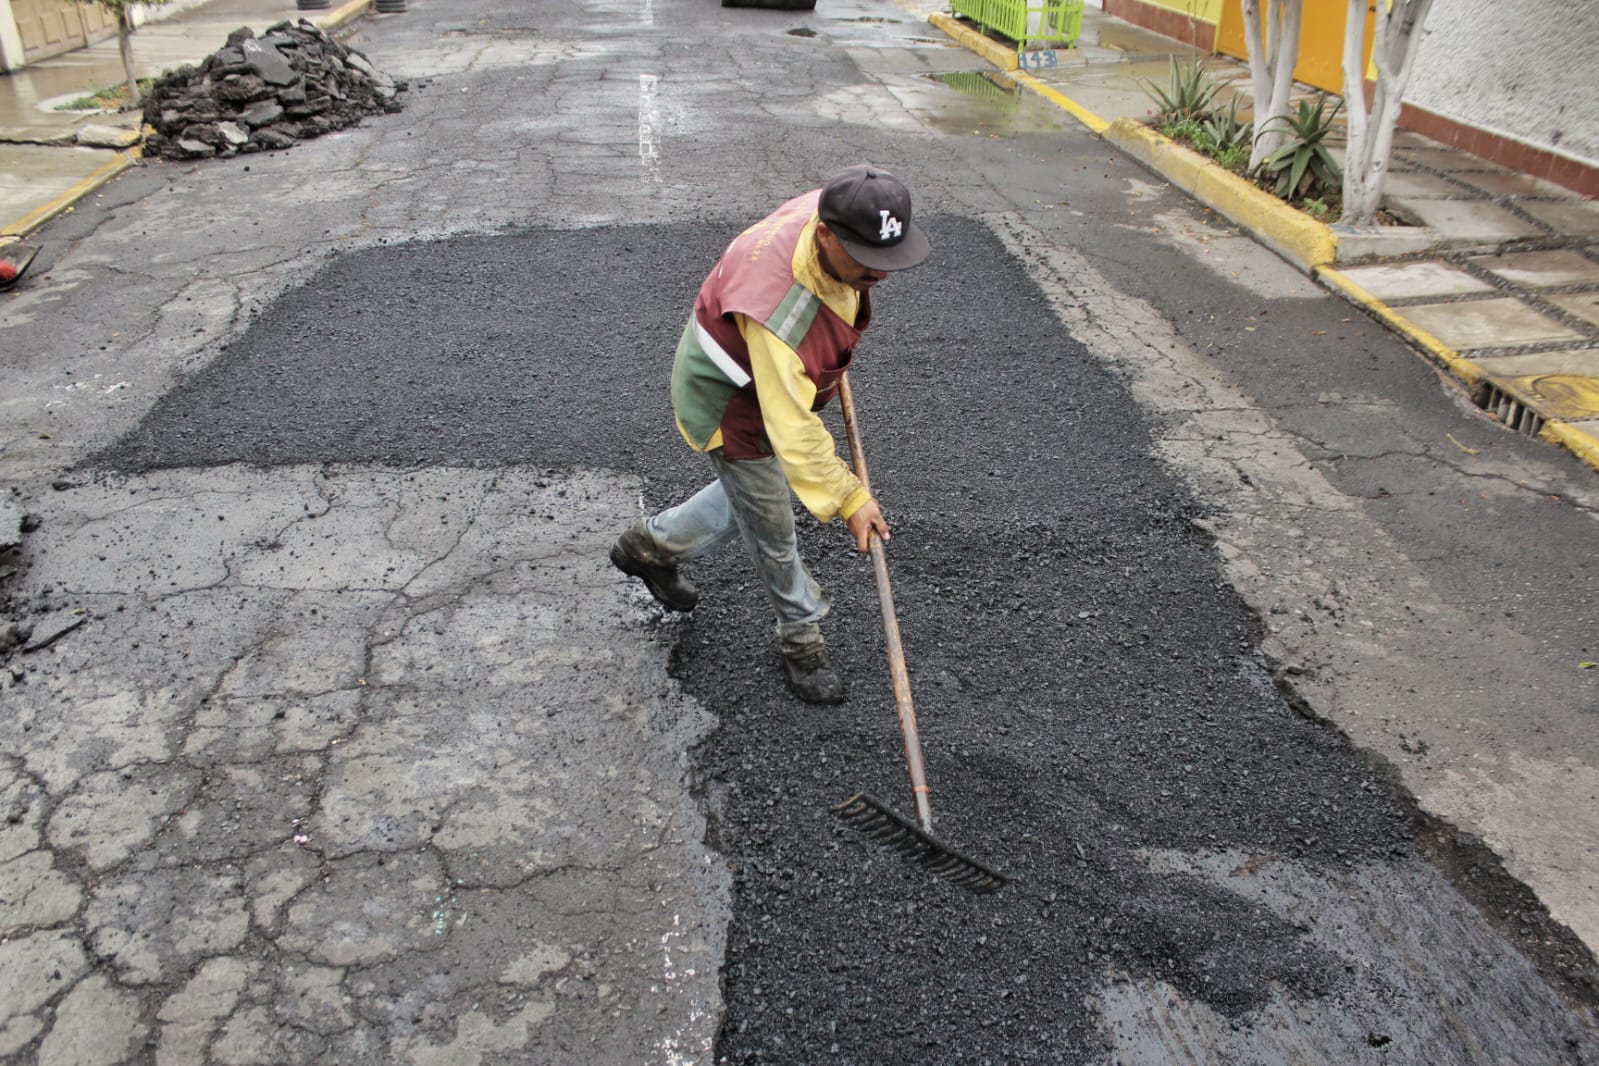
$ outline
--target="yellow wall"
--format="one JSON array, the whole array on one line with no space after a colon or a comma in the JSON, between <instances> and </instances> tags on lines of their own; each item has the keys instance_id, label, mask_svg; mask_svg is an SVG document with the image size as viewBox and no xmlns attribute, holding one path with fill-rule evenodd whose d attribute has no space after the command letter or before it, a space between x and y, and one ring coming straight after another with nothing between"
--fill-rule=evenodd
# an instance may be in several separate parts
<instances>
[{"instance_id":1,"label":"yellow wall","mask_svg":"<svg viewBox=\"0 0 1599 1066\"><path fill-rule=\"evenodd\" d=\"M1348 10L1346 0L1303 0L1298 60L1294 72L1295 80L1340 95L1343 90L1342 59L1344 28ZM1241 59L1248 58L1240 0L1225 0L1221 10L1215 46L1217 51ZM1365 49L1368 62L1373 41L1372 16L1368 6Z\"/></svg>"}]
</instances>

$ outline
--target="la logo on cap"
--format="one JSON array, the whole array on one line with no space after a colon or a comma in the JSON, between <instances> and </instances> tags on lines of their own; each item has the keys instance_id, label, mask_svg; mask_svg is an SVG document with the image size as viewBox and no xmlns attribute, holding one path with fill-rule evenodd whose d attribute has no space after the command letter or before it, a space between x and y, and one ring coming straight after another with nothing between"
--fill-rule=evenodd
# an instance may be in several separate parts
<instances>
[{"instance_id":1,"label":"la logo on cap","mask_svg":"<svg viewBox=\"0 0 1599 1066\"><path fill-rule=\"evenodd\" d=\"M839 172L822 187L817 204L819 218L852 258L867 269L882 271L902 270L921 263L931 251L926 236L914 221L909 190L894 176L869 164L858 164Z\"/></svg>"}]
</instances>

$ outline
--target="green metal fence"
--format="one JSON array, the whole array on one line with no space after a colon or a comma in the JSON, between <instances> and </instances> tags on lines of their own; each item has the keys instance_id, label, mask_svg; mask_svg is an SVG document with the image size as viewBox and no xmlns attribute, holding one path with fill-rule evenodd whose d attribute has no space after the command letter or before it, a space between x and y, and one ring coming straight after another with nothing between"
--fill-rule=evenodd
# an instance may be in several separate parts
<instances>
[{"instance_id":1,"label":"green metal fence","mask_svg":"<svg viewBox=\"0 0 1599 1066\"><path fill-rule=\"evenodd\" d=\"M952 14L974 21L983 33L994 31L1017 42L1019 49L1031 44L1048 44L1068 47L1075 42L1081 31L1084 0L950 0Z\"/></svg>"}]
</instances>

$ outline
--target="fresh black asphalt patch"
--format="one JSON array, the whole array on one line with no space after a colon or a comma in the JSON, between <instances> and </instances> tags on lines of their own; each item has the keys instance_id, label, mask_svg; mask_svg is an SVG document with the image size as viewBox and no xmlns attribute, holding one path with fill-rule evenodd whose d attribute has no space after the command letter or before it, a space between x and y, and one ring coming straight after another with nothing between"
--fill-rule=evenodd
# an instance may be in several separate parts
<instances>
[{"instance_id":1,"label":"fresh black asphalt patch","mask_svg":"<svg viewBox=\"0 0 1599 1066\"><path fill-rule=\"evenodd\" d=\"M1106 1062L1108 1038L1098 999L1109 985L1159 983L1244 1031L1285 1003L1310 1046L1327 1047L1330 1061L1472 1062L1473 1025L1455 1045L1406 1037L1406 1020L1442 997L1498 1013L1513 999L1523 1016L1493 1021L1504 1062L1594 1062L1590 1036L1551 992L1505 991L1534 972L1486 929L1468 945L1425 934L1436 900L1411 899L1409 956L1358 963L1335 950L1338 938L1213 879L1161 869L1160 855L1234 856L1243 881L1262 864L1285 863L1336 884L1358 884L1372 871L1421 869L1410 816L1336 734L1293 711L1257 653L1258 624L1225 583L1187 491L1152 458L1149 432L1124 388L1065 332L1023 270L980 223L948 217L927 220L936 258L883 284L853 377L872 475L894 531L889 557L942 838L1015 878L993 897L954 889L836 823L829 809L860 789L912 813L869 567L837 529L802 523L803 550L835 605L825 630L853 694L841 708L808 708L783 692L768 605L736 550L696 566L702 606L672 627L677 677L722 723L695 756L715 836L735 875L734 920L724 972L727 1012L718 1063ZM650 506L671 504L702 484L707 470L673 429L666 386L672 351L699 282L736 225L546 230L366 249L332 258L90 465L128 472L240 462L606 468L645 476ZM1389 968L1376 984L1356 972L1375 963ZM1420 881L1458 901L1447 881ZM1353 1027L1359 1049L1335 1050Z\"/></svg>"}]
</instances>

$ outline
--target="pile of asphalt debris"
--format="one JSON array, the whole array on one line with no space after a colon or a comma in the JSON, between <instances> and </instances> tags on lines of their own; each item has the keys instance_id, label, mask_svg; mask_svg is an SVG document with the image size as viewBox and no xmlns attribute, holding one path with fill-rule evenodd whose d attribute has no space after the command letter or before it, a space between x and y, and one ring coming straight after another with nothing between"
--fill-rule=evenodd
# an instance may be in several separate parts
<instances>
[{"instance_id":1,"label":"pile of asphalt debris","mask_svg":"<svg viewBox=\"0 0 1599 1066\"><path fill-rule=\"evenodd\" d=\"M4 661L13 650L27 643L31 635L31 628L14 620L10 593L12 580L19 571L18 559L25 533L29 532L36 521L25 512L20 498L14 488L10 494L0 495L0 661Z\"/></svg>"},{"instance_id":2,"label":"pile of asphalt debris","mask_svg":"<svg viewBox=\"0 0 1599 1066\"><path fill-rule=\"evenodd\" d=\"M274 24L259 39L249 26L230 33L226 45L197 66L187 65L160 77L144 104L144 122L156 131L145 142L146 153L169 159L195 159L291 147L299 141L355 125L366 115L399 112L405 85L376 70L363 54L338 43L309 20Z\"/></svg>"},{"instance_id":3,"label":"pile of asphalt debris","mask_svg":"<svg viewBox=\"0 0 1599 1066\"><path fill-rule=\"evenodd\" d=\"M27 537L41 527L42 518L26 509L26 501L16 487L0 494L0 709L6 706L6 690L25 681L26 672L19 657L44 650L96 618L91 609L64 601L61 591L47 583L25 593L23 578L30 565L26 557ZM51 483L58 492L75 487L74 483L62 480Z\"/></svg>"}]
</instances>

